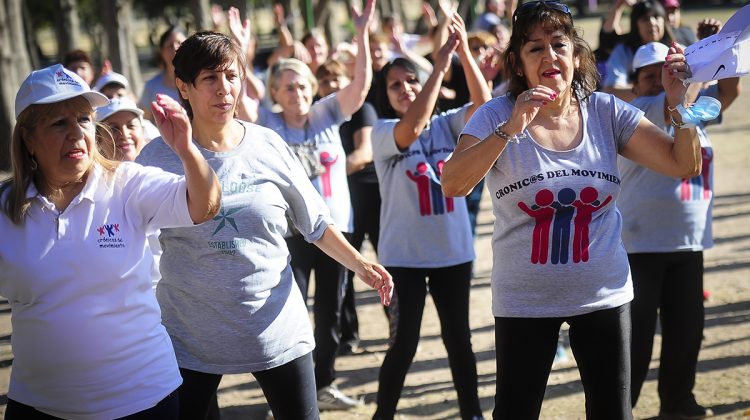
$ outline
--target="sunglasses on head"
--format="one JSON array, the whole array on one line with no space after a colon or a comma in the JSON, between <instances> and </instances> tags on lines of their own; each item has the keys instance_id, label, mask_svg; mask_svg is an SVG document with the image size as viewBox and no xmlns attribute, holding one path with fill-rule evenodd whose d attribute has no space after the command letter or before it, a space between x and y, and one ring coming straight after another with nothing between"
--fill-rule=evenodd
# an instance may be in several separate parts
<instances>
[{"instance_id":1,"label":"sunglasses on head","mask_svg":"<svg viewBox=\"0 0 750 420\"><path fill-rule=\"evenodd\" d=\"M538 0L524 3L518 6L516 10L513 15L513 22L515 22L518 17L537 9L538 8L545 7L553 9L562 12L566 14L572 18L571 12L567 5L555 0Z\"/></svg>"}]
</instances>

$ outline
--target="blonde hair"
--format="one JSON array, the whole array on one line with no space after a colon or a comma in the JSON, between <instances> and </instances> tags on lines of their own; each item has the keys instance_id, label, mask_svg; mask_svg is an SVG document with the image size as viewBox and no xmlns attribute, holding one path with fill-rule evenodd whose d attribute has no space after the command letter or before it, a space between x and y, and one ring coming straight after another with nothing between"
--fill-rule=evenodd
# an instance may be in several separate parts
<instances>
[{"instance_id":1,"label":"blonde hair","mask_svg":"<svg viewBox=\"0 0 750 420\"><path fill-rule=\"evenodd\" d=\"M82 95L67 100L50 104L43 104L31 105L18 116L13 132L11 147L12 176L0 186L0 197L6 196L0 208L12 222L18 225L22 224L25 216L30 208L32 199L26 197L27 190L33 182L38 191L51 197L58 197L61 193L60 188L51 187L40 171L34 167L33 158L26 145L26 141L31 133L48 118L59 113L61 109L66 109L70 108L90 114L93 121L94 111L90 103ZM91 156L92 166L97 164L109 171L113 171L118 163L107 159L99 153L97 147L93 147L89 152ZM88 168L87 174L91 171L91 167Z\"/></svg>"},{"instance_id":2,"label":"blonde hair","mask_svg":"<svg viewBox=\"0 0 750 420\"><path fill-rule=\"evenodd\" d=\"M312 73L308 65L299 60L292 58L281 59L273 65L267 79L267 89L272 92L278 89L278 81L281 77L282 73L287 70L291 71L307 79L310 84L313 96L318 92L318 81ZM273 101L276 102L276 101L272 94Z\"/></svg>"}]
</instances>

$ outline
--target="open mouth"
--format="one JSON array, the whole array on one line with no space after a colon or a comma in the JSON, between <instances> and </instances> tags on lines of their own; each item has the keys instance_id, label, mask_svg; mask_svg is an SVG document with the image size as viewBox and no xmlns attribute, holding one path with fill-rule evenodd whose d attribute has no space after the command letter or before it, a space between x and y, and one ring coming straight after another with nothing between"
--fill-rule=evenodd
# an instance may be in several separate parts
<instances>
[{"instance_id":1,"label":"open mouth","mask_svg":"<svg viewBox=\"0 0 750 420\"><path fill-rule=\"evenodd\" d=\"M555 69L551 69L544 72L542 74L543 77L552 78L553 78L560 74L561 73L560 71Z\"/></svg>"},{"instance_id":2,"label":"open mouth","mask_svg":"<svg viewBox=\"0 0 750 420\"><path fill-rule=\"evenodd\" d=\"M81 159L85 156L85 152L81 149L73 149L65 154L65 157L73 159Z\"/></svg>"}]
</instances>

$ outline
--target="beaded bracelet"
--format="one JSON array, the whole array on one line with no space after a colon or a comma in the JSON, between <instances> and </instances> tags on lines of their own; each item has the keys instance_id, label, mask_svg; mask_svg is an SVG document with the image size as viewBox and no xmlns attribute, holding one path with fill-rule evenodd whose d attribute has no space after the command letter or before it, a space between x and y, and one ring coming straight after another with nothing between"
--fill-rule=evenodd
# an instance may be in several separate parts
<instances>
[{"instance_id":1,"label":"beaded bracelet","mask_svg":"<svg viewBox=\"0 0 750 420\"><path fill-rule=\"evenodd\" d=\"M519 144L521 140L527 137L525 133L523 132L511 136L506 133L502 131L502 127L507 123L507 120L502 122L497 126L493 132L495 136L507 142L511 142Z\"/></svg>"}]
</instances>

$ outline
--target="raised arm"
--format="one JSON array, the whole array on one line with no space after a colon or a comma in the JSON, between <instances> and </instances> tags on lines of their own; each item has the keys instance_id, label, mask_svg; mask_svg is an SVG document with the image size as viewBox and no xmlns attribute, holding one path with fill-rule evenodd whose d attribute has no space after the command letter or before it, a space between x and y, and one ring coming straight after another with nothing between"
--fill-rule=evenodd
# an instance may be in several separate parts
<instances>
[{"instance_id":1,"label":"raised arm","mask_svg":"<svg viewBox=\"0 0 750 420\"><path fill-rule=\"evenodd\" d=\"M156 101L151 105L156 122L164 140L182 161L187 187L187 205L192 221L197 224L207 221L214 217L220 209L221 189L216 175L192 141L192 129L190 121L180 105L168 96L159 94Z\"/></svg>"},{"instance_id":2,"label":"raised arm","mask_svg":"<svg viewBox=\"0 0 750 420\"><path fill-rule=\"evenodd\" d=\"M434 71L432 72L414 101L406 112L401 118L394 128L394 138L399 148L404 149L408 148L418 137L426 126L430 119L437 100L443 78L450 65L451 57L459 42L457 34L453 31L446 42L441 48L435 62Z\"/></svg>"},{"instance_id":3,"label":"raised arm","mask_svg":"<svg viewBox=\"0 0 750 420\"><path fill-rule=\"evenodd\" d=\"M459 39L459 45L457 49L458 55L462 66L463 66L472 104L466 111L465 121L467 121L480 106L491 99L491 91L470 51L468 43L468 37L463 20L458 13L454 13L452 17L452 24Z\"/></svg>"},{"instance_id":4,"label":"raised arm","mask_svg":"<svg viewBox=\"0 0 750 420\"><path fill-rule=\"evenodd\" d=\"M375 4L375 0L367 0L364 9L360 15L356 10L352 9L353 19L356 26L357 34L357 42L358 52L355 63L354 77L349 85L339 91L336 95L337 100L342 114L348 117L358 110L363 104L370 89L372 78L372 66L369 45L369 29L373 19Z\"/></svg>"},{"instance_id":5,"label":"raised arm","mask_svg":"<svg viewBox=\"0 0 750 420\"><path fill-rule=\"evenodd\" d=\"M355 249L351 245L335 227L330 224L319 241L314 242L315 245L332 258L354 272L357 276L369 286L378 291L382 304L388 306L390 303L393 291L393 283L391 275L379 264L371 262L364 257Z\"/></svg>"},{"instance_id":6,"label":"raised arm","mask_svg":"<svg viewBox=\"0 0 750 420\"><path fill-rule=\"evenodd\" d=\"M613 32L619 35L623 33L620 23L622 19L622 16L625 8L633 5L637 2L634 0L616 0L614 4L611 8L604 21L603 21L601 30L606 33L611 33Z\"/></svg>"}]
</instances>

